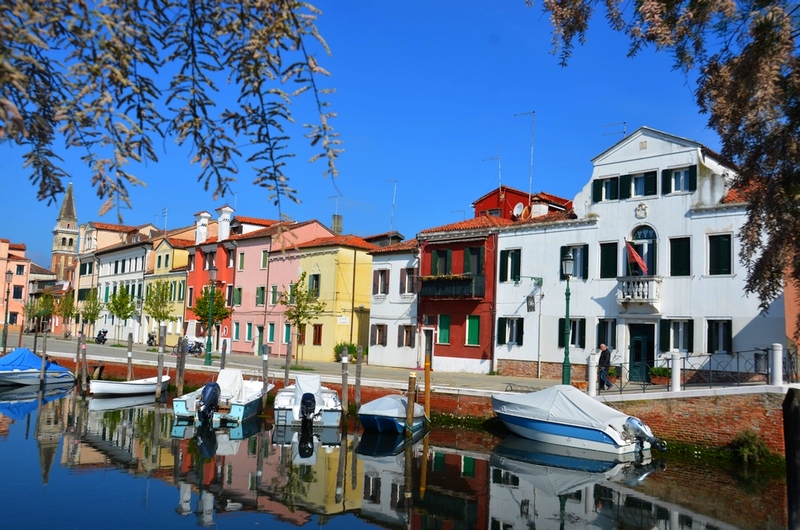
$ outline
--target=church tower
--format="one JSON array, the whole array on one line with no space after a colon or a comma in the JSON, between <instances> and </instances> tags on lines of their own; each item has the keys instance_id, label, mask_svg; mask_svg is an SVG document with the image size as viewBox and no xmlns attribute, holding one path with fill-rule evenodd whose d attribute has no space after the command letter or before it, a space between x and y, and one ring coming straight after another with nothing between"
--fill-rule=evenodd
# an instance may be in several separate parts
<instances>
[{"instance_id":1,"label":"church tower","mask_svg":"<svg viewBox=\"0 0 800 530\"><path fill-rule=\"evenodd\" d=\"M72 183L70 182L66 191L59 215L53 233L52 255L50 270L56 274L56 281L64 280L72 282L74 273L77 254L79 229L74 201Z\"/></svg>"}]
</instances>

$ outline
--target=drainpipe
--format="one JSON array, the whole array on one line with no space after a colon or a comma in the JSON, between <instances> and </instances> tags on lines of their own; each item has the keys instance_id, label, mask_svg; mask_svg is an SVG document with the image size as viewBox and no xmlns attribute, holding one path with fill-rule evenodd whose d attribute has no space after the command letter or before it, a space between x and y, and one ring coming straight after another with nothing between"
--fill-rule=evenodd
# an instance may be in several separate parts
<instances>
[{"instance_id":1,"label":"drainpipe","mask_svg":"<svg viewBox=\"0 0 800 530\"><path fill-rule=\"evenodd\" d=\"M542 334L541 330L542 326L542 312L543 314L542 305L542 300L544 296L544 293L541 293L539 299L538 331L537 344L537 378L541 379L542 375L541 356L541 346Z\"/></svg>"}]
</instances>

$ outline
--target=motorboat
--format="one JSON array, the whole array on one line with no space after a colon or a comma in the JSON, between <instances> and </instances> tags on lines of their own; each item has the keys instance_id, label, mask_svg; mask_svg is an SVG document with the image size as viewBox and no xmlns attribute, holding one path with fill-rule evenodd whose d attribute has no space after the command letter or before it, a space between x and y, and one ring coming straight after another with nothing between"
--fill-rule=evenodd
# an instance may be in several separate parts
<instances>
[{"instance_id":1,"label":"motorboat","mask_svg":"<svg viewBox=\"0 0 800 530\"><path fill-rule=\"evenodd\" d=\"M312 421L315 427L337 427L341 424L342 406L338 393L329 388L322 386L320 376L311 374L297 374L293 384L279 390L276 394L274 405L274 420L276 425L300 426L303 421Z\"/></svg>"},{"instance_id":2,"label":"motorboat","mask_svg":"<svg viewBox=\"0 0 800 530\"><path fill-rule=\"evenodd\" d=\"M215 428L233 426L261 412L263 398L265 394L263 382L259 380L245 380L241 371L237 369L224 369L219 372L216 382L211 382L194 391L178 397L173 400L173 411L177 421L189 423L209 423ZM273 383L268 383L266 393L274 387Z\"/></svg>"},{"instance_id":3,"label":"motorboat","mask_svg":"<svg viewBox=\"0 0 800 530\"><path fill-rule=\"evenodd\" d=\"M96 379L90 380L89 387L89 392L95 396L119 396L149 394L155 394L158 384L158 377L152 377L127 381L119 381ZM161 390L165 391L171 378L167 374L161 377Z\"/></svg>"},{"instance_id":4,"label":"motorboat","mask_svg":"<svg viewBox=\"0 0 800 530\"><path fill-rule=\"evenodd\" d=\"M73 382L53 382L40 389L31 385L19 386L0 386L0 415L13 420L21 420L38 408L40 398L43 404L65 397L75 387Z\"/></svg>"},{"instance_id":5,"label":"motorboat","mask_svg":"<svg viewBox=\"0 0 800 530\"><path fill-rule=\"evenodd\" d=\"M400 395L390 394L376 399L362 405L358 411L359 420L364 429L370 431L400 433L406 431L408 397ZM423 429L427 419L422 405L414 403L414 408L411 431L416 432Z\"/></svg>"},{"instance_id":6,"label":"motorboat","mask_svg":"<svg viewBox=\"0 0 800 530\"><path fill-rule=\"evenodd\" d=\"M650 428L640 420L603 404L571 385L557 385L544 390L522 394L504 393L492 395L492 406L495 413L510 431L524 438L536 441L595 451L622 454L645 450L653 446L661 450L666 450L666 443L654 436Z\"/></svg>"},{"instance_id":7,"label":"motorboat","mask_svg":"<svg viewBox=\"0 0 800 530\"><path fill-rule=\"evenodd\" d=\"M4 356L0 358L0 386L5 385L28 386L40 384L42 369L42 358L28 349L20 347L13 350ZM44 380L45 384L61 383L68 384L75 382L75 376L66 368L59 365L55 361L46 360L44 364Z\"/></svg>"}]
</instances>

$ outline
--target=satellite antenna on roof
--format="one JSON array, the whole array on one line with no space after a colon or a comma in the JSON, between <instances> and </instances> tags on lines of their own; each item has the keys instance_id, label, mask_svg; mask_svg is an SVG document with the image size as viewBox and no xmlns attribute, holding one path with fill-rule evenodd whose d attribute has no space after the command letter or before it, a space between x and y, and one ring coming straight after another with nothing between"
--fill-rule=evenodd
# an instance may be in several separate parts
<instances>
[{"instance_id":1,"label":"satellite antenna on roof","mask_svg":"<svg viewBox=\"0 0 800 530\"><path fill-rule=\"evenodd\" d=\"M522 215L524 208L524 204L520 202L515 205L515 206L513 210L513 216L517 218L518 218Z\"/></svg>"}]
</instances>

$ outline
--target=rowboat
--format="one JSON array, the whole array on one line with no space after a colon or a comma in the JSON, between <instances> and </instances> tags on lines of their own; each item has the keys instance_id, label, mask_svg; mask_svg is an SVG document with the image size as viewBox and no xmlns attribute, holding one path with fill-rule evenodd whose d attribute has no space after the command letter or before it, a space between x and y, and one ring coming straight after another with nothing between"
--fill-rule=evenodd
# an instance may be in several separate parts
<instances>
[{"instance_id":1,"label":"rowboat","mask_svg":"<svg viewBox=\"0 0 800 530\"><path fill-rule=\"evenodd\" d=\"M119 396L130 395L155 394L158 385L157 376L152 377L127 381L119 381L95 379L90 380L89 387L89 391L95 396ZM166 389L170 380L169 376L163 375L161 386L162 392Z\"/></svg>"},{"instance_id":2,"label":"rowboat","mask_svg":"<svg viewBox=\"0 0 800 530\"><path fill-rule=\"evenodd\" d=\"M88 407L89 411L97 411L118 410L155 404L154 396L147 394L141 394L137 395L114 395L110 397L93 397L88 403Z\"/></svg>"},{"instance_id":3,"label":"rowboat","mask_svg":"<svg viewBox=\"0 0 800 530\"><path fill-rule=\"evenodd\" d=\"M492 406L495 413L511 432L531 440L589 450L617 454L633 453L655 446L661 450L666 449L666 443L655 437L649 427L640 420L603 404L571 385L559 385L540 391L521 394L505 393L492 395Z\"/></svg>"},{"instance_id":4,"label":"rowboat","mask_svg":"<svg viewBox=\"0 0 800 530\"><path fill-rule=\"evenodd\" d=\"M342 413L342 406L339 396L335 391L323 386L319 375L305 374L297 374L294 384L279 390L276 394L274 405L274 416L276 425L300 426L304 420L313 422L314 427L338 427L341 421Z\"/></svg>"},{"instance_id":5,"label":"rowboat","mask_svg":"<svg viewBox=\"0 0 800 530\"><path fill-rule=\"evenodd\" d=\"M40 384L42 369L42 358L27 348L17 348L0 358L0 386L7 385L23 386ZM46 384L61 383L74 385L75 377L68 369L59 365L55 362L47 360L44 365L45 375L44 380Z\"/></svg>"},{"instance_id":6,"label":"rowboat","mask_svg":"<svg viewBox=\"0 0 800 530\"><path fill-rule=\"evenodd\" d=\"M359 408L358 413L359 420L364 429L370 431L400 433L404 432L406 428L408 397L394 394L384 396L364 404ZM415 402L411 428L412 432L416 432L424 428L426 420L423 406Z\"/></svg>"}]
</instances>

